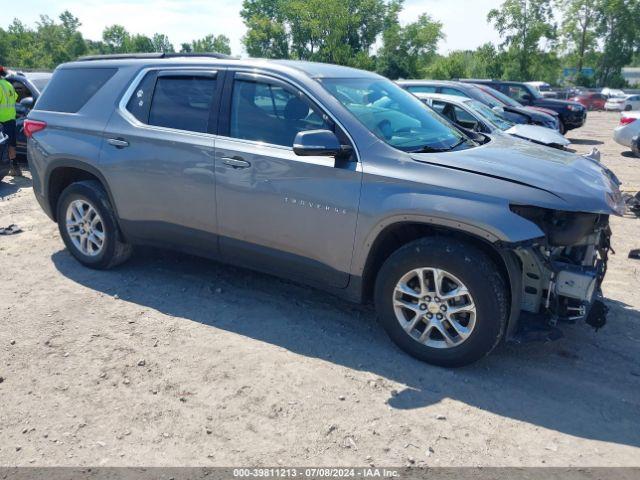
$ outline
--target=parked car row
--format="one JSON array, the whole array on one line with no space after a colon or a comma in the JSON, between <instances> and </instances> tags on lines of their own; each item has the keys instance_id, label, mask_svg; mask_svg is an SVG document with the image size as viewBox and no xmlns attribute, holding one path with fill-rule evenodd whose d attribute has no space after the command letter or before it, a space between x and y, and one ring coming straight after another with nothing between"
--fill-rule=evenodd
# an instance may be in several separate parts
<instances>
[{"instance_id":1,"label":"parked car row","mask_svg":"<svg viewBox=\"0 0 640 480\"><path fill-rule=\"evenodd\" d=\"M420 93L416 95L428 105L458 126L475 132L488 133L505 132L516 137L555 148L563 148L569 145L569 141L556 130L535 125L515 124L506 119L502 114L500 107L490 108L486 105L473 99L456 96L437 94Z\"/></svg>"},{"instance_id":2,"label":"parked car row","mask_svg":"<svg viewBox=\"0 0 640 480\"><path fill-rule=\"evenodd\" d=\"M523 106L508 97L508 101L500 97L500 93L490 87L450 81L416 80L405 80L396 82L410 92L415 94L424 93L435 93L472 98L491 108L499 107L503 110L502 115L508 120L520 124L533 124L559 130L558 114L552 110L543 110Z\"/></svg>"},{"instance_id":3,"label":"parked car row","mask_svg":"<svg viewBox=\"0 0 640 480\"><path fill-rule=\"evenodd\" d=\"M503 93L525 106L532 106L546 108L554 111L559 115L560 128L560 132L564 134L570 130L578 128L584 125L587 115L585 107L577 102L574 102L543 97L533 86L524 83L495 80L463 80L461 81L487 85Z\"/></svg>"},{"instance_id":4,"label":"parked car row","mask_svg":"<svg viewBox=\"0 0 640 480\"><path fill-rule=\"evenodd\" d=\"M558 323L581 320L602 327L606 310L599 301L610 245L609 215L622 215L624 204L615 175L596 160L523 140L496 128L478 128L436 111L393 82L374 73L338 66L298 61L237 60L218 55L145 54L141 55L95 57L59 66L25 123L35 198L58 227L67 249L81 264L94 269L111 268L129 259L133 245L166 246L299 281L358 302L373 302L380 322L392 340L409 354L437 365L460 366L480 359L503 341L522 340L529 315L547 325L547 338ZM550 105L566 128L584 123L585 109L568 102L549 103L528 93L518 94L521 83L490 83L530 106ZM445 101L471 102L488 117L497 112L483 103L458 96Z\"/></svg>"}]
</instances>

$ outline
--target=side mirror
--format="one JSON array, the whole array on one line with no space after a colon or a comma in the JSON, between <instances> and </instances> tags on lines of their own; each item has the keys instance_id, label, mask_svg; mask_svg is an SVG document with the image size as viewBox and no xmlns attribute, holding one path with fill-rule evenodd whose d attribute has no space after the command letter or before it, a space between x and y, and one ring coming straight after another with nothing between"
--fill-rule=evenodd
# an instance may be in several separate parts
<instances>
[{"instance_id":1,"label":"side mirror","mask_svg":"<svg viewBox=\"0 0 640 480\"><path fill-rule=\"evenodd\" d=\"M19 104L23 107L28 110L32 109L35 102L34 101L33 97L26 97L21 100L20 100Z\"/></svg>"},{"instance_id":2,"label":"side mirror","mask_svg":"<svg viewBox=\"0 0 640 480\"><path fill-rule=\"evenodd\" d=\"M504 113L504 108L500 106L497 105L492 108L492 109L495 113L499 115L503 115Z\"/></svg>"},{"instance_id":3,"label":"side mirror","mask_svg":"<svg viewBox=\"0 0 640 480\"><path fill-rule=\"evenodd\" d=\"M309 130L300 132L296 135L293 146L294 153L299 156L330 156L334 157L347 155L351 153L351 146L345 145L341 145L339 140L335 134L329 130Z\"/></svg>"},{"instance_id":4,"label":"side mirror","mask_svg":"<svg viewBox=\"0 0 640 480\"><path fill-rule=\"evenodd\" d=\"M532 96L528 94L524 94L523 96L522 94L521 100L527 103L530 103L532 100Z\"/></svg>"}]
</instances>

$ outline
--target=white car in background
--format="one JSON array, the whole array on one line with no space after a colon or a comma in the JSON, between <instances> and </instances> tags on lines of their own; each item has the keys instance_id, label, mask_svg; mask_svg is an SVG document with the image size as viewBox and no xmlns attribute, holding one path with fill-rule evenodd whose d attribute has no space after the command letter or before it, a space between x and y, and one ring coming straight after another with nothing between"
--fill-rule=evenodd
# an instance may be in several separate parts
<instances>
[{"instance_id":1,"label":"white car in background","mask_svg":"<svg viewBox=\"0 0 640 480\"><path fill-rule=\"evenodd\" d=\"M513 136L539 144L556 148L563 148L571 143L556 130L536 125L520 124L515 124L500 115L500 107L491 108L473 99L451 95L424 93L414 93L417 97L443 116L455 124L465 129L483 133L492 133L503 132Z\"/></svg>"},{"instance_id":2,"label":"white car in background","mask_svg":"<svg viewBox=\"0 0 640 480\"><path fill-rule=\"evenodd\" d=\"M635 111L633 112L626 112L622 114L619 126L614 131L614 140L618 143L631 149L636 156L640 158L640 111Z\"/></svg>"},{"instance_id":3,"label":"white car in background","mask_svg":"<svg viewBox=\"0 0 640 480\"><path fill-rule=\"evenodd\" d=\"M619 97L623 98L627 96L623 90L619 89L614 89L606 87L602 88L600 93L605 96L609 98L615 97Z\"/></svg>"},{"instance_id":4,"label":"white car in background","mask_svg":"<svg viewBox=\"0 0 640 480\"><path fill-rule=\"evenodd\" d=\"M627 95L624 97L612 97L607 100L605 104L605 110L621 111L625 111L640 110L640 94L633 94L631 95Z\"/></svg>"}]
</instances>

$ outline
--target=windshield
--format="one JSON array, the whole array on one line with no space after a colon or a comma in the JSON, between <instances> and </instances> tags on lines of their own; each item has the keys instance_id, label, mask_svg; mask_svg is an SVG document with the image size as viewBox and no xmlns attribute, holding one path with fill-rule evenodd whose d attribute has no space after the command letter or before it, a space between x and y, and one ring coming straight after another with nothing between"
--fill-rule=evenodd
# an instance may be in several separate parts
<instances>
[{"instance_id":1,"label":"windshield","mask_svg":"<svg viewBox=\"0 0 640 480\"><path fill-rule=\"evenodd\" d=\"M469 100L466 104L469 108L483 117L495 126L501 130L507 130L513 126L514 124L505 119L498 114L492 109L481 103L475 100Z\"/></svg>"},{"instance_id":2,"label":"windshield","mask_svg":"<svg viewBox=\"0 0 640 480\"><path fill-rule=\"evenodd\" d=\"M499 100L502 104L507 105L513 107L522 107L522 105L510 97L497 90L490 87L482 86L481 85L480 89L485 91L487 94L492 96Z\"/></svg>"},{"instance_id":3,"label":"windshield","mask_svg":"<svg viewBox=\"0 0 640 480\"><path fill-rule=\"evenodd\" d=\"M475 145L472 141L414 96L389 80L374 78L325 78L318 81L337 99L367 128L379 138L388 144L401 150L416 152L445 151L464 146Z\"/></svg>"},{"instance_id":4,"label":"windshield","mask_svg":"<svg viewBox=\"0 0 640 480\"><path fill-rule=\"evenodd\" d=\"M49 81L51 77L44 77L40 78L30 78L31 83L33 84L40 93L42 92Z\"/></svg>"},{"instance_id":5,"label":"windshield","mask_svg":"<svg viewBox=\"0 0 640 480\"><path fill-rule=\"evenodd\" d=\"M541 94L539 89L531 86L529 85L525 85L524 87L527 91L526 93L530 94L534 99L539 99L543 98Z\"/></svg>"},{"instance_id":6,"label":"windshield","mask_svg":"<svg viewBox=\"0 0 640 480\"><path fill-rule=\"evenodd\" d=\"M473 86L473 89L475 93L476 97L469 97L474 98L484 104L490 107L503 106L503 103L480 88Z\"/></svg>"}]
</instances>

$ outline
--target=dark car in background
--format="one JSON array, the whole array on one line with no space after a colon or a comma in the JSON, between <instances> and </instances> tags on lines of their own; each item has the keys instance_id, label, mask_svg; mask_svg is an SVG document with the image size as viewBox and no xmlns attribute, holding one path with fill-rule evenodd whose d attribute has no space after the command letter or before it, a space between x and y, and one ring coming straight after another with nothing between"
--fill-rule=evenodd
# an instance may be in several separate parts
<instances>
[{"instance_id":1,"label":"dark car in background","mask_svg":"<svg viewBox=\"0 0 640 480\"><path fill-rule=\"evenodd\" d=\"M577 102L581 104L588 110L604 110L607 97L601 93L593 92L583 92L568 99L570 101Z\"/></svg>"},{"instance_id":2,"label":"dark car in background","mask_svg":"<svg viewBox=\"0 0 640 480\"><path fill-rule=\"evenodd\" d=\"M587 112L585 107L579 103L575 102L548 98L543 97L536 88L525 83L508 81L480 79L465 79L461 82L477 84L487 85L505 94L515 100L522 105L548 108L558 113L560 124L560 130L563 134L570 130L580 128L585 124L587 116Z\"/></svg>"},{"instance_id":3,"label":"dark car in background","mask_svg":"<svg viewBox=\"0 0 640 480\"><path fill-rule=\"evenodd\" d=\"M11 72L6 78L14 87L18 96L16 105L17 121L17 154L20 156L26 156L26 138L23 132L23 124L24 120L33 107L36 101L42 92L52 76L52 72Z\"/></svg>"},{"instance_id":4,"label":"dark car in background","mask_svg":"<svg viewBox=\"0 0 640 480\"><path fill-rule=\"evenodd\" d=\"M402 80L397 82L401 87L412 93L417 94L435 93L439 94L461 96L474 99L492 108L497 107L503 109L502 115L508 120L514 123L521 124L532 124L558 130L559 126L558 118L554 111L552 115L524 107L518 104L507 103L498 98L490 95L482 89L475 85L453 81L419 80Z\"/></svg>"}]
</instances>

